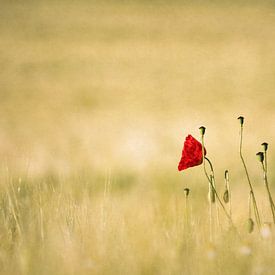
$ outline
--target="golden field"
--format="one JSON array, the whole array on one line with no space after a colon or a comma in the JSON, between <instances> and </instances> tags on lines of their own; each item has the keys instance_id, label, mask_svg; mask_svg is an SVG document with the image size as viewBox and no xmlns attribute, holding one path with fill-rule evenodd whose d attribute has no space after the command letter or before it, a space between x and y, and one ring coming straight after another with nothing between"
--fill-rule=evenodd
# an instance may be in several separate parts
<instances>
[{"instance_id":1,"label":"golden field","mask_svg":"<svg viewBox=\"0 0 275 275\"><path fill-rule=\"evenodd\" d=\"M243 150L258 202L263 221L272 222L262 179L261 167L255 156L264 141L268 142L269 181L274 195L275 101L275 7L272 2L190 1L1 1L0 18L0 179L0 274L275 274L273 234L267 241L255 228L253 234L247 234L248 202L249 191L239 154L239 114L245 117ZM209 244L208 204L207 199L208 185L201 165L178 173L177 167L185 137L190 134L199 139L199 129L202 124L206 127L205 142L208 156L214 164L219 194L224 191L224 170L229 170L232 193L232 205L233 219L240 233L240 238L231 231L220 210L221 228L215 228L215 243ZM188 222L183 188L190 188Z\"/></svg>"}]
</instances>

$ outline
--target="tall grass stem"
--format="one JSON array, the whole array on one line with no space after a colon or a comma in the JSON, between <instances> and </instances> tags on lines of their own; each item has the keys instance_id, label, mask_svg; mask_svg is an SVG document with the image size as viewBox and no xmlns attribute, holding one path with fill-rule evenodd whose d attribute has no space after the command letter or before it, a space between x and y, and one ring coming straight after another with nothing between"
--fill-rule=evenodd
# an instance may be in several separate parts
<instances>
[{"instance_id":1,"label":"tall grass stem","mask_svg":"<svg viewBox=\"0 0 275 275\"><path fill-rule=\"evenodd\" d=\"M240 156L245 172L249 186L252 198L253 205L255 217L258 228L259 229L260 229L261 223L260 217L259 213L255 196L252 184L250 180L249 174L247 168L245 161L243 157L242 151L243 135L243 124L241 124L240 137L240 143L239 152Z\"/></svg>"}]
</instances>

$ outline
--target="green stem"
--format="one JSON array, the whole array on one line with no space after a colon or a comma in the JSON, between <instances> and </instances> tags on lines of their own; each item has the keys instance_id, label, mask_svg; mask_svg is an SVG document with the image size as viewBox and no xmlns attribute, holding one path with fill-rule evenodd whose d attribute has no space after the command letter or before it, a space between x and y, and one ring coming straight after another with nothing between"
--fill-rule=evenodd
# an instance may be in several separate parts
<instances>
[{"instance_id":1,"label":"green stem","mask_svg":"<svg viewBox=\"0 0 275 275\"><path fill-rule=\"evenodd\" d=\"M226 183L226 190L228 190L229 206L229 214L232 218L232 210L231 195L231 188L229 182L229 178L227 178L225 179ZM227 177L229 177L228 175Z\"/></svg>"},{"instance_id":2,"label":"green stem","mask_svg":"<svg viewBox=\"0 0 275 275\"><path fill-rule=\"evenodd\" d=\"M260 229L261 221L260 222L260 217L256 201L255 195L253 189L252 183L251 183L247 168L242 154L242 149L243 131L243 125L241 125L240 140L240 146L239 151L240 157L242 161L244 169L246 174L247 180L249 185L252 198L252 202L253 202L255 218L257 223L258 228Z\"/></svg>"},{"instance_id":3,"label":"green stem","mask_svg":"<svg viewBox=\"0 0 275 275\"><path fill-rule=\"evenodd\" d=\"M204 171L207 178L213 190L216 197L224 212L226 216L230 222L233 228L238 232L235 226L231 217L228 213L219 196L214 185L213 184L209 176L208 175L205 164L205 160L207 160L210 166L211 172L214 179L214 171L213 166L209 159L204 155L204 137L202 134L202 139L203 162Z\"/></svg>"},{"instance_id":4,"label":"green stem","mask_svg":"<svg viewBox=\"0 0 275 275\"><path fill-rule=\"evenodd\" d=\"M189 211L188 200L188 196L185 196L185 226L188 231L189 228Z\"/></svg>"},{"instance_id":5,"label":"green stem","mask_svg":"<svg viewBox=\"0 0 275 275\"><path fill-rule=\"evenodd\" d=\"M209 216L210 232L210 243L214 242L213 241L213 220L212 205L212 188L210 182L209 184Z\"/></svg>"},{"instance_id":6,"label":"green stem","mask_svg":"<svg viewBox=\"0 0 275 275\"><path fill-rule=\"evenodd\" d=\"M209 189L208 193L209 197L209 217L210 231L209 236L211 244L213 241L213 235L212 214L212 193L214 189L213 190L212 182L211 178L208 175L206 170L205 161L205 156L204 141L203 134L202 137L202 152L203 162L204 172L207 178L209 185ZM215 192L214 195L215 197Z\"/></svg>"},{"instance_id":7,"label":"green stem","mask_svg":"<svg viewBox=\"0 0 275 275\"><path fill-rule=\"evenodd\" d=\"M272 196L270 191L268 182L267 177L266 169L264 164L262 161L262 165L264 176L263 174L264 181L266 188L269 200L271 210L273 219L273 223L275 224L275 209L274 200L273 202Z\"/></svg>"},{"instance_id":8,"label":"green stem","mask_svg":"<svg viewBox=\"0 0 275 275\"><path fill-rule=\"evenodd\" d=\"M265 167L265 172L267 175L267 153L265 149L264 153L264 157L265 165L264 169Z\"/></svg>"},{"instance_id":9,"label":"green stem","mask_svg":"<svg viewBox=\"0 0 275 275\"><path fill-rule=\"evenodd\" d=\"M225 214L232 224L234 225L232 220L226 209L219 196L214 185L213 184L211 180L210 179L210 183L212 187L216 197L222 208L223 209ZM205 161L206 159L208 163L209 163L212 175L213 175L213 180L214 178L214 172L212 164L210 160L206 157L205 156ZM205 168L205 172L207 175L207 172ZM208 175L207 177L209 178Z\"/></svg>"},{"instance_id":10,"label":"green stem","mask_svg":"<svg viewBox=\"0 0 275 275\"><path fill-rule=\"evenodd\" d=\"M252 196L250 191L249 198L248 206L249 210L249 217L251 220L251 202Z\"/></svg>"}]
</instances>

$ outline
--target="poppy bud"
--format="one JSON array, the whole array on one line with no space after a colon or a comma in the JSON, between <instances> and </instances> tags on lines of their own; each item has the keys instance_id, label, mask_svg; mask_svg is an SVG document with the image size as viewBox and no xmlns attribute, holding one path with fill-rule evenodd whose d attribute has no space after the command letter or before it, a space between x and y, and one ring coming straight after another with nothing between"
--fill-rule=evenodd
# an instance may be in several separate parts
<instances>
[{"instance_id":1,"label":"poppy bud","mask_svg":"<svg viewBox=\"0 0 275 275\"><path fill-rule=\"evenodd\" d=\"M253 222L252 218L249 218L247 222L247 226L249 226L247 228L249 233L252 233L254 229L254 220Z\"/></svg>"},{"instance_id":2,"label":"poppy bud","mask_svg":"<svg viewBox=\"0 0 275 275\"><path fill-rule=\"evenodd\" d=\"M215 193L214 188L211 184L210 186L209 191L209 198L210 202L215 203ZM212 182L213 179L212 176L210 176Z\"/></svg>"},{"instance_id":3,"label":"poppy bud","mask_svg":"<svg viewBox=\"0 0 275 275\"><path fill-rule=\"evenodd\" d=\"M206 133L205 132L206 128L203 126L202 125L199 129L202 136Z\"/></svg>"},{"instance_id":4,"label":"poppy bud","mask_svg":"<svg viewBox=\"0 0 275 275\"><path fill-rule=\"evenodd\" d=\"M190 192L190 189L188 188L184 188L184 190L183 190L186 198L187 198Z\"/></svg>"},{"instance_id":5,"label":"poppy bud","mask_svg":"<svg viewBox=\"0 0 275 275\"><path fill-rule=\"evenodd\" d=\"M260 145L262 145L265 152L267 151L268 147L268 143L265 142Z\"/></svg>"},{"instance_id":6,"label":"poppy bud","mask_svg":"<svg viewBox=\"0 0 275 275\"><path fill-rule=\"evenodd\" d=\"M209 193L211 203L215 203L215 194L213 190L214 189L211 189L210 194Z\"/></svg>"},{"instance_id":7,"label":"poppy bud","mask_svg":"<svg viewBox=\"0 0 275 275\"><path fill-rule=\"evenodd\" d=\"M262 162L264 161L264 153L262 152L258 152L256 155L261 163Z\"/></svg>"},{"instance_id":8,"label":"poppy bud","mask_svg":"<svg viewBox=\"0 0 275 275\"><path fill-rule=\"evenodd\" d=\"M229 201L229 194L228 189L226 189L223 195L223 199L225 203L228 203Z\"/></svg>"},{"instance_id":9,"label":"poppy bud","mask_svg":"<svg viewBox=\"0 0 275 275\"><path fill-rule=\"evenodd\" d=\"M229 177L228 170L225 170L225 180L228 181L229 179Z\"/></svg>"},{"instance_id":10,"label":"poppy bud","mask_svg":"<svg viewBox=\"0 0 275 275\"><path fill-rule=\"evenodd\" d=\"M244 123L244 117L243 116L239 116L238 119L240 121L241 127Z\"/></svg>"}]
</instances>

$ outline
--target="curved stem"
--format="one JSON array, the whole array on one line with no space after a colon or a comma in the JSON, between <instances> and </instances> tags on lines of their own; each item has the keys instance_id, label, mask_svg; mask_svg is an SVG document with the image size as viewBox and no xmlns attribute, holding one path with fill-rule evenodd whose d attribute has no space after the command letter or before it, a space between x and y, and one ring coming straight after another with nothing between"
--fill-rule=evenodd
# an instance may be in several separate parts
<instances>
[{"instance_id":1,"label":"curved stem","mask_svg":"<svg viewBox=\"0 0 275 275\"><path fill-rule=\"evenodd\" d=\"M205 156L205 161L206 159L208 163L209 163L211 171L210 179L214 187L214 189L216 188L215 179L214 171L213 166L209 159L206 157ZM221 227L221 225L219 215L219 211L217 203L216 205L216 211L217 219L219 227L220 229ZM214 198L216 197L214 192Z\"/></svg>"},{"instance_id":2,"label":"curved stem","mask_svg":"<svg viewBox=\"0 0 275 275\"><path fill-rule=\"evenodd\" d=\"M231 190L229 180L229 176L227 175L226 179L225 177L226 190L228 190L229 204L229 214L232 218L232 209L231 194Z\"/></svg>"},{"instance_id":3,"label":"curved stem","mask_svg":"<svg viewBox=\"0 0 275 275\"><path fill-rule=\"evenodd\" d=\"M185 226L188 231L189 229L189 209L188 200L188 196L185 196Z\"/></svg>"},{"instance_id":4,"label":"curved stem","mask_svg":"<svg viewBox=\"0 0 275 275\"><path fill-rule=\"evenodd\" d=\"M210 241L212 244L213 240L213 223L212 214L212 194L213 190L212 185L212 181L208 174L206 170L205 161L205 156L204 141L204 137L202 134L202 152L203 164L204 172L206 176L209 183L209 189L208 194L209 198L209 220L210 230L209 235ZM215 194L214 195L215 197Z\"/></svg>"},{"instance_id":5,"label":"curved stem","mask_svg":"<svg viewBox=\"0 0 275 275\"><path fill-rule=\"evenodd\" d=\"M235 230L238 234L238 232L235 226L231 217L228 213L219 196L214 185L213 184L206 170L205 163L205 161L206 159L210 166L210 168L213 176L214 178L214 171L213 166L210 160L206 157L205 158L204 151L205 151L204 146L204 137L202 134L202 139L203 162L204 171L209 183L211 186L212 190L213 190L216 197L224 212L229 221L230 221L231 225Z\"/></svg>"},{"instance_id":6,"label":"curved stem","mask_svg":"<svg viewBox=\"0 0 275 275\"><path fill-rule=\"evenodd\" d=\"M264 169L265 167L265 172L267 175L267 153L265 149L264 154L264 158L265 164Z\"/></svg>"},{"instance_id":7,"label":"curved stem","mask_svg":"<svg viewBox=\"0 0 275 275\"><path fill-rule=\"evenodd\" d=\"M268 182L267 177L266 168L263 162L262 161L262 165L264 176L263 174L264 181L266 188L269 200L271 210L273 219L273 223L275 224L275 207L274 202L272 198L271 192L270 191Z\"/></svg>"},{"instance_id":8,"label":"curved stem","mask_svg":"<svg viewBox=\"0 0 275 275\"><path fill-rule=\"evenodd\" d=\"M240 140L240 145L239 152L242 163L246 174L247 180L249 185L252 198L254 209L255 218L257 223L259 229L261 224L260 217L257 205L256 200L254 193L253 187L251 183L247 168L242 154L242 150L243 132L243 125L241 125Z\"/></svg>"},{"instance_id":9,"label":"curved stem","mask_svg":"<svg viewBox=\"0 0 275 275\"><path fill-rule=\"evenodd\" d=\"M249 213L249 219L251 219L251 202L252 196L250 191L248 203Z\"/></svg>"},{"instance_id":10,"label":"curved stem","mask_svg":"<svg viewBox=\"0 0 275 275\"><path fill-rule=\"evenodd\" d=\"M211 180L210 183L212 187L216 197L221 206L225 213L227 217L233 225L234 225L232 220L226 209L221 200L217 192L215 187L212 182ZM210 160L206 157L205 158L208 162L210 166L211 172L214 178L214 173L213 166Z\"/></svg>"},{"instance_id":11,"label":"curved stem","mask_svg":"<svg viewBox=\"0 0 275 275\"><path fill-rule=\"evenodd\" d=\"M213 220L212 205L212 188L210 182L209 185L209 192L208 190L209 194L208 192L209 198L208 197L209 201L209 216L210 232L210 243L214 242L213 241Z\"/></svg>"}]
</instances>

